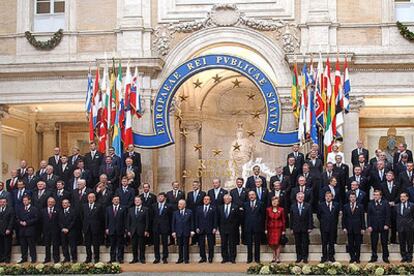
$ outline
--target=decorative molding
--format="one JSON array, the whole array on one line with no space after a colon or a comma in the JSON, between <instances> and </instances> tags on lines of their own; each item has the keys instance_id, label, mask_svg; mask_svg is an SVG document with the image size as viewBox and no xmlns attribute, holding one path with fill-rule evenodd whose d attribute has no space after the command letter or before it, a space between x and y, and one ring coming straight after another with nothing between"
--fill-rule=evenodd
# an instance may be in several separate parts
<instances>
[{"instance_id":1,"label":"decorative molding","mask_svg":"<svg viewBox=\"0 0 414 276\"><path fill-rule=\"evenodd\" d=\"M283 97L279 97L280 105L281 103L281 108L283 112L292 112L292 101L290 96L285 96Z\"/></svg>"},{"instance_id":2,"label":"decorative molding","mask_svg":"<svg viewBox=\"0 0 414 276\"><path fill-rule=\"evenodd\" d=\"M155 38L153 44L155 51L161 56L166 56L170 49L170 45L175 33L192 33L200 30L221 27L234 27L247 28L259 31L274 32L285 53L294 53L299 47L299 30L295 24L286 22L282 20L262 20L246 17L244 13L239 10L235 4L215 4L205 19L188 22L164 24L158 25L154 32Z\"/></svg>"},{"instance_id":3,"label":"decorative molding","mask_svg":"<svg viewBox=\"0 0 414 276\"><path fill-rule=\"evenodd\" d=\"M364 97L360 96L351 96L350 98L350 102L349 104L350 108L350 112L359 112L361 108L365 106L365 104Z\"/></svg>"},{"instance_id":4,"label":"decorative molding","mask_svg":"<svg viewBox=\"0 0 414 276\"><path fill-rule=\"evenodd\" d=\"M1 104L0 105L0 120L6 119L8 118L10 114L9 109L10 108L9 105Z\"/></svg>"},{"instance_id":5,"label":"decorative molding","mask_svg":"<svg viewBox=\"0 0 414 276\"><path fill-rule=\"evenodd\" d=\"M42 133L49 132L55 132L59 127L60 126L56 123L53 122L49 123L37 123L35 131L40 134Z\"/></svg>"}]
</instances>

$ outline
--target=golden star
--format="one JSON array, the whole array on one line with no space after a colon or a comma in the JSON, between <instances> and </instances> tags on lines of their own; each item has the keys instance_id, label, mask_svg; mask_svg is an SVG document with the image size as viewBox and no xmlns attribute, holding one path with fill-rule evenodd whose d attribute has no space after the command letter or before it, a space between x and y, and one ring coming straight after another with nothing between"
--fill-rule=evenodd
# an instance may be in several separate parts
<instances>
[{"instance_id":1,"label":"golden star","mask_svg":"<svg viewBox=\"0 0 414 276\"><path fill-rule=\"evenodd\" d=\"M193 82L194 88L201 88L202 82L201 83L199 79L198 78L196 82Z\"/></svg>"},{"instance_id":2,"label":"golden star","mask_svg":"<svg viewBox=\"0 0 414 276\"><path fill-rule=\"evenodd\" d=\"M182 175L183 178L187 178L188 177L187 173L187 170L183 170Z\"/></svg>"},{"instance_id":3,"label":"golden star","mask_svg":"<svg viewBox=\"0 0 414 276\"><path fill-rule=\"evenodd\" d=\"M220 155L222 152L222 150L218 149L213 149L212 151L214 155L215 156Z\"/></svg>"},{"instance_id":4,"label":"golden star","mask_svg":"<svg viewBox=\"0 0 414 276\"><path fill-rule=\"evenodd\" d=\"M214 80L214 83L217 83L223 78L221 77L217 74L211 78Z\"/></svg>"},{"instance_id":5,"label":"golden star","mask_svg":"<svg viewBox=\"0 0 414 276\"><path fill-rule=\"evenodd\" d=\"M233 88L238 87L240 87L241 80L240 82L236 77L235 81L232 81L233 85Z\"/></svg>"},{"instance_id":6,"label":"golden star","mask_svg":"<svg viewBox=\"0 0 414 276\"><path fill-rule=\"evenodd\" d=\"M186 101L187 98L189 98L189 96L181 95L179 95L179 98L181 101L182 102Z\"/></svg>"},{"instance_id":7,"label":"golden star","mask_svg":"<svg viewBox=\"0 0 414 276\"><path fill-rule=\"evenodd\" d=\"M260 111L256 111L256 112L250 114L253 116L253 119L258 118L260 118Z\"/></svg>"},{"instance_id":8,"label":"golden star","mask_svg":"<svg viewBox=\"0 0 414 276\"><path fill-rule=\"evenodd\" d=\"M255 93L251 92L245 96L249 97L248 98L248 100L254 100L254 97L257 95Z\"/></svg>"},{"instance_id":9,"label":"golden star","mask_svg":"<svg viewBox=\"0 0 414 276\"><path fill-rule=\"evenodd\" d=\"M187 129L185 128L183 128L180 132L180 134L184 136L185 137L187 137L188 133Z\"/></svg>"},{"instance_id":10,"label":"golden star","mask_svg":"<svg viewBox=\"0 0 414 276\"><path fill-rule=\"evenodd\" d=\"M182 121L181 120L184 118L180 115L182 114L175 114L175 116L176 120Z\"/></svg>"},{"instance_id":11,"label":"golden star","mask_svg":"<svg viewBox=\"0 0 414 276\"><path fill-rule=\"evenodd\" d=\"M196 151L197 151L201 152L202 146L201 144L198 144L194 145L195 152Z\"/></svg>"},{"instance_id":12,"label":"golden star","mask_svg":"<svg viewBox=\"0 0 414 276\"><path fill-rule=\"evenodd\" d=\"M233 151L239 150L240 151L241 144L240 146L240 143L239 145L237 141L233 146L232 144L233 148Z\"/></svg>"},{"instance_id":13,"label":"golden star","mask_svg":"<svg viewBox=\"0 0 414 276\"><path fill-rule=\"evenodd\" d=\"M248 137L254 137L255 135L255 131L247 131L248 135Z\"/></svg>"}]
</instances>

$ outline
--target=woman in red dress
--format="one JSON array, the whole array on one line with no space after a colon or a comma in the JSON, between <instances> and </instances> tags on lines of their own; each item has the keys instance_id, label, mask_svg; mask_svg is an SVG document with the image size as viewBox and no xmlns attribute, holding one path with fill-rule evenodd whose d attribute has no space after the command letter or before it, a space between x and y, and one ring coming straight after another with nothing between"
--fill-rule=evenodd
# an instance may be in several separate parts
<instances>
[{"instance_id":1,"label":"woman in red dress","mask_svg":"<svg viewBox=\"0 0 414 276\"><path fill-rule=\"evenodd\" d=\"M267 208L266 213L266 224L268 243L271 248L272 248L273 252L273 258L272 262L280 263L280 240L281 236L285 234L286 225L285 218L284 209L281 207L279 207L279 197L273 197L271 200L271 206Z\"/></svg>"}]
</instances>

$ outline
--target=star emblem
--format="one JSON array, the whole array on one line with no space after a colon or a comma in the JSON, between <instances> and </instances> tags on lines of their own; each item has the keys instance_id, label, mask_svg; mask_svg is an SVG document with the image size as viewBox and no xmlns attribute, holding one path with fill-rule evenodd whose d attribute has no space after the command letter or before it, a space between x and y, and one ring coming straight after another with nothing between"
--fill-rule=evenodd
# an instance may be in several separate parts
<instances>
[{"instance_id":1,"label":"star emblem","mask_svg":"<svg viewBox=\"0 0 414 276\"><path fill-rule=\"evenodd\" d=\"M256 111L253 113L250 114L253 116L253 119L258 118L259 120L260 116L260 111Z\"/></svg>"},{"instance_id":2,"label":"star emblem","mask_svg":"<svg viewBox=\"0 0 414 276\"><path fill-rule=\"evenodd\" d=\"M201 88L202 82L201 83L199 79L197 79L196 82L193 82L194 88Z\"/></svg>"},{"instance_id":3,"label":"star emblem","mask_svg":"<svg viewBox=\"0 0 414 276\"><path fill-rule=\"evenodd\" d=\"M214 83L217 83L223 78L221 77L217 74L211 78L214 80Z\"/></svg>"},{"instance_id":4,"label":"star emblem","mask_svg":"<svg viewBox=\"0 0 414 276\"><path fill-rule=\"evenodd\" d=\"M251 92L245 96L249 97L248 98L248 100L254 100L254 99L256 95L255 93Z\"/></svg>"},{"instance_id":5,"label":"star emblem","mask_svg":"<svg viewBox=\"0 0 414 276\"><path fill-rule=\"evenodd\" d=\"M196 151L197 151L201 152L202 146L201 144L198 144L194 145L195 152Z\"/></svg>"},{"instance_id":6,"label":"star emblem","mask_svg":"<svg viewBox=\"0 0 414 276\"><path fill-rule=\"evenodd\" d=\"M212 151L215 157L216 156L217 156L221 154L222 152L222 150L218 149L213 149Z\"/></svg>"},{"instance_id":7,"label":"star emblem","mask_svg":"<svg viewBox=\"0 0 414 276\"><path fill-rule=\"evenodd\" d=\"M188 97L189 99L189 96L181 95L179 95L179 100L180 98L181 102L183 102L187 100Z\"/></svg>"},{"instance_id":8,"label":"star emblem","mask_svg":"<svg viewBox=\"0 0 414 276\"><path fill-rule=\"evenodd\" d=\"M254 137L255 135L255 131L247 131L248 135L248 137Z\"/></svg>"},{"instance_id":9,"label":"star emblem","mask_svg":"<svg viewBox=\"0 0 414 276\"><path fill-rule=\"evenodd\" d=\"M183 170L182 175L183 178L187 178L188 177L187 170Z\"/></svg>"},{"instance_id":10,"label":"star emblem","mask_svg":"<svg viewBox=\"0 0 414 276\"><path fill-rule=\"evenodd\" d=\"M233 151L239 150L240 151L241 144L240 146L240 143L239 145L237 141L233 146L232 144L233 148Z\"/></svg>"},{"instance_id":11,"label":"star emblem","mask_svg":"<svg viewBox=\"0 0 414 276\"><path fill-rule=\"evenodd\" d=\"M235 81L232 81L233 85L233 88L238 87L240 87L241 80L240 82L236 77Z\"/></svg>"},{"instance_id":12,"label":"star emblem","mask_svg":"<svg viewBox=\"0 0 414 276\"><path fill-rule=\"evenodd\" d=\"M182 114L175 114L175 116L176 120L182 121L181 120L183 119L181 115Z\"/></svg>"},{"instance_id":13,"label":"star emblem","mask_svg":"<svg viewBox=\"0 0 414 276\"><path fill-rule=\"evenodd\" d=\"M183 128L180 132L180 134L184 136L185 137L187 137L188 133L187 129L185 128Z\"/></svg>"}]
</instances>

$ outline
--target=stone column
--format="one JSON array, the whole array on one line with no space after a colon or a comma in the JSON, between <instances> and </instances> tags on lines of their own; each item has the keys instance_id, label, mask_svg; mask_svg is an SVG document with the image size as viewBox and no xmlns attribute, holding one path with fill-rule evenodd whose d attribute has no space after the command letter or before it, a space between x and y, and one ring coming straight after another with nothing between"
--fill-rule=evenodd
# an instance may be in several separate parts
<instances>
[{"instance_id":1,"label":"stone column","mask_svg":"<svg viewBox=\"0 0 414 276\"><path fill-rule=\"evenodd\" d=\"M296 119L293 114L292 109L292 103L290 95L285 97L280 97L281 118L280 120L281 126L281 130L284 131L291 131L296 129L297 127ZM279 147L279 153L277 157L277 164L282 165L284 166L286 162L286 157L290 151L290 147Z\"/></svg>"},{"instance_id":2,"label":"stone column","mask_svg":"<svg viewBox=\"0 0 414 276\"><path fill-rule=\"evenodd\" d=\"M54 146L55 148L56 146L56 126L54 122L50 122L52 123L38 123L36 127L36 132L42 134L42 142L41 146L42 160L44 160L53 153Z\"/></svg>"},{"instance_id":3,"label":"stone column","mask_svg":"<svg viewBox=\"0 0 414 276\"><path fill-rule=\"evenodd\" d=\"M2 121L9 116L9 111L8 113L9 107L8 105L0 105L0 165L1 171L0 175L4 180L5 174L3 177L3 160L2 151L3 153L2 144L2 140L3 142L2 135L3 135L2 128ZM7 175L7 172L6 173Z\"/></svg>"},{"instance_id":4,"label":"stone column","mask_svg":"<svg viewBox=\"0 0 414 276\"><path fill-rule=\"evenodd\" d=\"M202 125L200 121L183 121L182 125L185 134L182 139L184 140L183 147L183 155L181 158L181 162L183 170L182 174L183 188L187 191L191 190L192 181L199 179L199 175L200 161L199 161L202 157L202 149L198 150L193 146L199 145L200 139L200 130ZM207 185L203 182L203 186Z\"/></svg>"},{"instance_id":5,"label":"stone column","mask_svg":"<svg viewBox=\"0 0 414 276\"><path fill-rule=\"evenodd\" d=\"M350 110L348 114L344 114L344 135L343 150L345 157L345 162L350 165L351 152L356 146L356 140L360 139L359 128L359 114L360 108L364 106L364 101L363 97L350 97Z\"/></svg>"}]
</instances>

